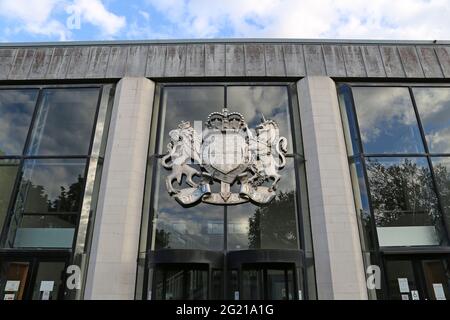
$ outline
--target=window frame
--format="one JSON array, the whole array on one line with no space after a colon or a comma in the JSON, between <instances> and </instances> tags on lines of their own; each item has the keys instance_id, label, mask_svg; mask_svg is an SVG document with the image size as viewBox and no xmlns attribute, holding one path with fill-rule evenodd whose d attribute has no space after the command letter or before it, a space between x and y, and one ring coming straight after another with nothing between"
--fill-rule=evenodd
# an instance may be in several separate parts
<instances>
[{"instance_id":1,"label":"window frame","mask_svg":"<svg viewBox=\"0 0 450 320\"><path fill-rule=\"evenodd\" d=\"M362 168L363 177L365 181L369 212L371 219L370 227L372 236L373 246L369 246L367 251L362 248L363 255L367 254L372 257L369 259L376 262L380 266L382 274L385 274L384 260L393 253L402 255L430 253L436 251L444 254L450 254L450 227L446 222L444 218L444 208L437 184L432 161L432 157L450 157L450 153L436 154L430 154L418 108L414 97L413 90L414 87L439 88L450 88L450 84L433 82L432 83L400 82L395 81L389 82L367 82L361 81L359 82L345 81L336 81L336 90L338 98L343 88L348 88L350 105L348 109L340 103L340 112L342 117L346 116L348 120L348 112L352 113L354 123L348 123L349 126L355 126L356 137L352 136L350 130L348 138L352 141L347 141L347 133L343 132L346 142L346 151L350 150L355 151L353 144L357 144L356 147L358 152L347 156L349 165L354 164L359 161ZM375 221L374 209L372 203L372 196L370 188L366 162L366 157L426 157L432 180L432 188L436 195L439 209L441 214L440 220L445 229L442 237L447 241L447 245L433 246L408 246L382 247L379 245L378 234ZM409 93L419 129L425 153L365 154L364 152L353 92L353 87L404 87L408 88ZM388 295L387 291L388 285L386 277L384 275L381 290L376 290L376 296L386 299ZM360 216L357 211L357 219L360 220ZM360 234L366 230L358 230ZM360 229L360 224L358 221L358 228Z\"/></svg>"},{"instance_id":2,"label":"window frame","mask_svg":"<svg viewBox=\"0 0 450 320\"><path fill-rule=\"evenodd\" d=\"M288 98L288 107L292 146L292 153L287 154L286 158L293 158L295 174L296 198L295 196L297 240L298 249L306 254L312 252L311 236L308 197L306 184L300 188L306 181L306 172L302 175L298 172L304 170L305 160L303 152L303 141L300 116L297 95L296 81L287 79L283 81L223 81L219 80L208 82L158 82L155 89L148 151L147 155L146 182L141 222L139 253L145 255L145 266L149 265L148 253L152 251L153 224L155 219L155 214L153 206L157 181L158 161L165 155L157 153L162 141L161 136L163 116L163 92L165 87L180 87L199 86L206 87L211 86L215 87L220 86L224 87L224 103L227 107L227 87L238 86L276 86L285 87ZM144 268L143 283L139 283L137 276L135 287L143 285L142 296L137 298L147 299L149 278L149 268ZM303 268L303 287L306 299L315 289L315 283L308 284L306 268ZM224 247L228 253L228 219L226 206L224 206ZM225 264L225 269L221 269L225 280L229 271ZM223 287L225 296L228 289L226 280Z\"/></svg>"},{"instance_id":3,"label":"window frame","mask_svg":"<svg viewBox=\"0 0 450 320\"><path fill-rule=\"evenodd\" d=\"M85 160L83 183L80 208L76 214L78 215L71 248L59 248L55 250L74 252L76 247L83 207L84 197L85 199L87 181L89 174L89 170L91 159L98 156L92 154L98 121L101 105L104 100L108 100L105 94L105 88L111 86L111 90L115 90L113 84L107 83L86 83L84 84L49 84L27 85L1 85L0 90L10 90L33 89L38 90L38 94L25 141L21 155L9 155L0 156L0 160L6 160L13 159L19 161L17 173L9 203L7 214L4 222L3 227L0 231L0 251L9 250L32 250L37 248L16 248L8 244L8 237L10 225L13 218L15 204L19 191L21 181L26 160L64 159L76 159ZM42 101L43 93L45 89L98 89L98 95L96 103L94 118L89 143L88 153L84 155L28 155L27 151L31 142L33 128L37 122L38 111ZM108 123L105 123L103 130L108 127ZM44 248L44 250L54 250L53 248Z\"/></svg>"}]
</instances>

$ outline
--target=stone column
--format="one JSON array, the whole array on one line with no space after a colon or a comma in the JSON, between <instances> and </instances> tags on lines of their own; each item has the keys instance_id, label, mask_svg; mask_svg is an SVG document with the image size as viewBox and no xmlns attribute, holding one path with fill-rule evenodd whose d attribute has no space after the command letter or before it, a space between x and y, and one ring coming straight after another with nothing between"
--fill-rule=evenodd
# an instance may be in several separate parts
<instances>
[{"instance_id":1,"label":"stone column","mask_svg":"<svg viewBox=\"0 0 450 320\"><path fill-rule=\"evenodd\" d=\"M335 83L331 78L320 76L305 77L297 83L306 168L315 264L318 295L318 299L367 299L367 293L362 255L347 155Z\"/></svg>"},{"instance_id":2,"label":"stone column","mask_svg":"<svg viewBox=\"0 0 450 320\"><path fill-rule=\"evenodd\" d=\"M119 81L116 90L103 168L91 250L84 299L134 299L136 271L142 206L143 200L146 168L155 84L146 78L125 77Z\"/></svg>"}]
</instances>

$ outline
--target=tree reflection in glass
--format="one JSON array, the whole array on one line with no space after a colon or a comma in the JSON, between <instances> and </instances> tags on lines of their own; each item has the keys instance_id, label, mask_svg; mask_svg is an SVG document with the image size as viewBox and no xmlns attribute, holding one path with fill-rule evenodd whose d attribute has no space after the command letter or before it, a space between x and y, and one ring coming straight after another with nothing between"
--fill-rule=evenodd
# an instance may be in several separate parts
<instances>
[{"instance_id":1,"label":"tree reflection in glass","mask_svg":"<svg viewBox=\"0 0 450 320\"><path fill-rule=\"evenodd\" d=\"M450 231L449 227L450 225L450 157L432 157L431 159L433 167L435 180L442 204L444 212L444 220L446 224L447 232L448 234Z\"/></svg>"},{"instance_id":2,"label":"tree reflection in glass","mask_svg":"<svg viewBox=\"0 0 450 320\"><path fill-rule=\"evenodd\" d=\"M421 241L418 231L429 240L421 240L425 243L414 243L418 245L432 244L427 241L441 241L435 237L442 232L441 217L435 192L432 185L431 173L426 158L368 158L367 167L371 196L372 206L374 211L380 244L387 243L391 240L386 233L392 230L397 232L397 240L400 241L402 231L409 232L409 236L416 237L415 241ZM400 229L397 227L423 227L419 228ZM433 226L434 229L424 227ZM392 227L396 229L386 229Z\"/></svg>"},{"instance_id":3,"label":"tree reflection in glass","mask_svg":"<svg viewBox=\"0 0 450 320\"><path fill-rule=\"evenodd\" d=\"M72 243L67 237L72 237L78 218L81 207L85 178L86 159L57 160L53 159L45 160L25 160L19 191L14 208L14 215L9 230L9 245L23 246L23 240L17 241L18 235L27 241L28 246L46 246L53 242L57 247L59 242L58 235L63 237L64 247L71 247ZM64 234L51 231L59 228L70 229Z\"/></svg>"},{"instance_id":4,"label":"tree reflection in glass","mask_svg":"<svg viewBox=\"0 0 450 320\"><path fill-rule=\"evenodd\" d=\"M294 162L292 158L288 158L286 167L283 169L284 173L277 190L277 197L267 205L256 205L251 203L247 203L236 206L230 206L227 208L228 212L228 250L258 249L298 249L297 223L296 216L296 198L295 177Z\"/></svg>"}]
</instances>

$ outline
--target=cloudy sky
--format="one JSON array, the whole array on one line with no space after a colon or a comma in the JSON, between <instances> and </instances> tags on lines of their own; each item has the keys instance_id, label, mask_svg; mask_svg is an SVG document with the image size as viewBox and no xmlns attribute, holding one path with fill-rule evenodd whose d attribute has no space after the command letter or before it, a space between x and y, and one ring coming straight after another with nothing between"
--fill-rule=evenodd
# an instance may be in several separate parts
<instances>
[{"instance_id":1,"label":"cloudy sky","mask_svg":"<svg viewBox=\"0 0 450 320\"><path fill-rule=\"evenodd\" d=\"M65 0L0 0L0 42L80 40L159 39L266 37L289 38L400 39L450 40L450 0L260 0Z\"/></svg>"}]
</instances>

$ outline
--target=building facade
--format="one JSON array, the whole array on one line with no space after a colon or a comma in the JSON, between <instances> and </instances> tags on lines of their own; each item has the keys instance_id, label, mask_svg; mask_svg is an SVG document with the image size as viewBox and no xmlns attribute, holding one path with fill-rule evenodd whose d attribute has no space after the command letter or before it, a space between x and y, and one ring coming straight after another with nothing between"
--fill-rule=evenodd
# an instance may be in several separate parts
<instances>
[{"instance_id":1,"label":"building facade","mask_svg":"<svg viewBox=\"0 0 450 320\"><path fill-rule=\"evenodd\" d=\"M239 40L13 44L0 45L0 299L133 299L156 300L181 299L304 299L450 299L450 46L449 42L260 40ZM210 159L224 159L232 155L231 164L219 166Z\"/></svg>"}]
</instances>

